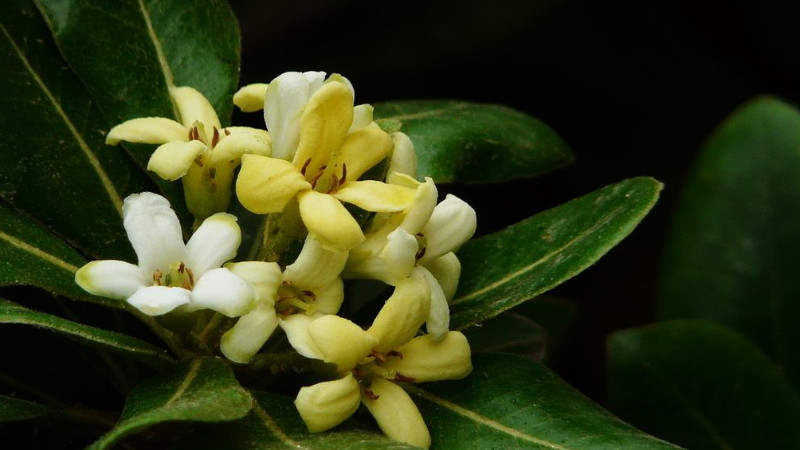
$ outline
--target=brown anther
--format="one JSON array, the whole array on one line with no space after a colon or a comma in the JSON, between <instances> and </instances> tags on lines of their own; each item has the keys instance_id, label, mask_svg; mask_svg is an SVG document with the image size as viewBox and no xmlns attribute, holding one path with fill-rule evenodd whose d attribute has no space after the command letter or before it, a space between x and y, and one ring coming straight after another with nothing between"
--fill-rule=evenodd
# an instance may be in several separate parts
<instances>
[{"instance_id":1,"label":"brown anther","mask_svg":"<svg viewBox=\"0 0 800 450\"><path fill-rule=\"evenodd\" d=\"M381 396L376 395L371 389L364 387L362 387L362 389L367 397L372 400L376 400Z\"/></svg>"},{"instance_id":2,"label":"brown anther","mask_svg":"<svg viewBox=\"0 0 800 450\"><path fill-rule=\"evenodd\" d=\"M195 284L193 272L188 268L186 268L185 271L188 276L189 284L192 288Z\"/></svg>"},{"instance_id":3,"label":"brown anther","mask_svg":"<svg viewBox=\"0 0 800 450\"><path fill-rule=\"evenodd\" d=\"M310 290L303 290L302 293L304 295L311 298L312 302L316 300L316 296L314 292Z\"/></svg>"},{"instance_id":4,"label":"brown anther","mask_svg":"<svg viewBox=\"0 0 800 450\"><path fill-rule=\"evenodd\" d=\"M219 129L214 126L213 128L213 132L211 144L211 148L213 148L216 146L220 139Z\"/></svg>"},{"instance_id":5,"label":"brown anther","mask_svg":"<svg viewBox=\"0 0 800 450\"><path fill-rule=\"evenodd\" d=\"M386 356L383 354L374 350L368 355L372 357L373 357L377 360L382 363L386 361Z\"/></svg>"},{"instance_id":6,"label":"brown anther","mask_svg":"<svg viewBox=\"0 0 800 450\"><path fill-rule=\"evenodd\" d=\"M227 129L224 129L224 132L226 136L230 136L231 135L231 131Z\"/></svg>"},{"instance_id":7,"label":"brown anther","mask_svg":"<svg viewBox=\"0 0 800 450\"><path fill-rule=\"evenodd\" d=\"M342 176L338 183L339 185L340 186L346 182L347 176L347 170L346 165L344 162L342 165Z\"/></svg>"},{"instance_id":8,"label":"brown anther","mask_svg":"<svg viewBox=\"0 0 800 450\"><path fill-rule=\"evenodd\" d=\"M301 167L300 172L303 176L305 176L307 168L311 162L311 158L308 158Z\"/></svg>"},{"instance_id":9,"label":"brown anther","mask_svg":"<svg viewBox=\"0 0 800 450\"><path fill-rule=\"evenodd\" d=\"M393 378L394 381L403 382L414 382L415 380L414 378L405 376L399 373L396 373L394 379Z\"/></svg>"},{"instance_id":10,"label":"brown anther","mask_svg":"<svg viewBox=\"0 0 800 450\"><path fill-rule=\"evenodd\" d=\"M425 255L426 251L426 247L422 247L417 253L416 252L415 259L419 260L420 259Z\"/></svg>"},{"instance_id":11,"label":"brown anther","mask_svg":"<svg viewBox=\"0 0 800 450\"><path fill-rule=\"evenodd\" d=\"M337 189L340 184L338 180L338 177L334 174L332 177L332 182L330 186L327 191L328 195L332 193Z\"/></svg>"},{"instance_id":12,"label":"brown anther","mask_svg":"<svg viewBox=\"0 0 800 450\"><path fill-rule=\"evenodd\" d=\"M153 274L153 283L158 286L161 286L161 282L163 274L160 270L157 269Z\"/></svg>"},{"instance_id":13,"label":"brown anther","mask_svg":"<svg viewBox=\"0 0 800 450\"><path fill-rule=\"evenodd\" d=\"M194 128L190 128L188 134L188 139L189 141L194 140Z\"/></svg>"},{"instance_id":14,"label":"brown anther","mask_svg":"<svg viewBox=\"0 0 800 450\"><path fill-rule=\"evenodd\" d=\"M391 351L387 353L387 356L392 357L399 357L402 361L403 357L403 354L400 352L395 350L391 350Z\"/></svg>"},{"instance_id":15,"label":"brown anther","mask_svg":"<svg viewBox=\"0 0 800 450\"><path fill-rule=\"evenodd\" d=\"M186 267L184 263L182 261L177 269L178 273L183 274Z\"/></svg>"},{"instance_id":16,"label":"brown anther","mask_svg":"<svg viewBox=\"0 0 800 450\"><path fill-rule=\"evenodd\" d=\"M291 286L292 284L293 283L289 280L283 280L282 283L284 286Z\"/></svg>"},{"instance_id":17,"label":"brown anther","mask_svg":"<svg viewBox=\"0 0 800 450\"><path fill-rule=\"evenodd\" d=\"M310 182L313 188L316 184L316 183L321 177L324 173L323 169L322 171L321 169L316 175Z\"/></svg>"},{"instance_id":18,"label":"brown anther","mask_svg":"<svg viewBox=\"0 0 800 450\"><path fill-rule=\"evenodd\" d=\"M297 310L295 307L291 306L282 312L280 312L277 314L283 318L284 318L297 312Z\"/></svg>"},{"instance_id":19,"label":"brown anther","mask_svg":"<svg viewBox=\"0 0 800 450\"><path fill-rule=\"evenodd\" d=\"M201 156L199 156L195 158L194 163L198 165L199 167L203 167L203 163L200 157Z\"/></svg>"},{"instance_id":20,"label":"brown anther","mask_svg":"<svg viewBox=\"0 0 800 450\"><path fill-rule=\"evenodd\" d=\"M352 371L353 376L357 379L363 379L367 374L366 372L361 369L357 368L354 368Z\"/></svg>"},{"instance_id":21,"label":"brown anther","mask_svg":"<svg viewBox=\"0 0 800 450\"><path fill-rule=\"evenodd\" d=\"M190 285L189 280L184 279L182 283L181 287L188 290L192 290L192 286Z\"/></svg>"},{"instance_id":22,"label":"brown anther","mask_svg":"<svg viewBox=\"0 0 800 450\"><path fill-rule=\"evenodd\" d=\"M425 235L421 232L417 232L419 233L416 233L416 237L417 236L421 238L425 237L423 236Z\"/></svg>"},{"instance_id":23,"label":"brown anther","mask_svg":"<svg viewBox=\"0 0 800 450\"><path fill-rule=\"evenodd\" d=\"M293 295L278 295L276 299L279 302L289 299L293 298L297 298Z\"/></svg>"},{"instance_id":24,"label":"brown anther","mask_svg":"<svg viewBox=\"0 0 800 450\"><path fill-rule=\"evenodd\" d=\"M214 179L216 175L216 167L212 167L210 168L209 169L209 177L212 179Z\"/></svg>"}]
</instances>

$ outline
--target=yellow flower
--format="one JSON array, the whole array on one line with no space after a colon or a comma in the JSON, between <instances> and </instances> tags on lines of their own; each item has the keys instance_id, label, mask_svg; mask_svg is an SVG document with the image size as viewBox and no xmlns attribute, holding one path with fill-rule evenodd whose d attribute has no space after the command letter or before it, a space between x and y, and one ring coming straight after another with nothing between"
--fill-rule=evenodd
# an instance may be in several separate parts
<instances>
[{"instance_id":1,"label":"yellow flower","mask_svg":"<svg viewBox=\"0 0 800 450\"><path fill-rule=\"evenodd\" d=\"M232 178L243 154L269 155L271 151L269 134L265 131L246 127L234 127L222 128L217 115L208 101L201 93L190 87L175 87L170 92L182 118L180 122L168 118L156 117L136 118L113 127L108 133L106 142L112 146L122 141L137 143L162 144L155 150L148 163L148 169L158 174L161 178L172 181L182 178L187 206L198 222L214 213L226 210L230 199Z\"/></svg>"}]
</instances>

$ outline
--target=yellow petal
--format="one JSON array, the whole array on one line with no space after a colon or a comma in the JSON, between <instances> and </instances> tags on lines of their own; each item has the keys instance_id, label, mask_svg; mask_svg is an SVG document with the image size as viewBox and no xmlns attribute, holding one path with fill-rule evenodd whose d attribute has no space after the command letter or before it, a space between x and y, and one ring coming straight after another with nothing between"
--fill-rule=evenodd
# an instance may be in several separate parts
<instances>
[{"instance_id":1,"label":"yellow petal","mask_svg":"<svg viewBox=\"0 0 800 450\"><path fill-rule=\"evenodd\" d=\"M327 430L339 424L351 416L358 408L360 404L360 391L358 383L352 374L348 375L338 380L318 383L314 385L301 388L294 403L300 415L310 432L319 432Z\"/></svg>"},{"instance_id":2,"label":"yellow petal","mask_svg":"<svg viewBox=\"0 0 800 450\"><path fill-rule=\"evenodd\" d=\"M383 433L391 439L424 448L430 448L430 434L418 409L411 398L403 389L392 382L376 376L371 383L370 389L375 396L362 395L362 401L376 420Z\"/></svg>"},{"instance_id":3,"label":"yellow petal","mask_svg":"<svg viewBox=\"0 0 800 450\"><path fill-rule=\"evenodd\" d=\"M299 191L312 188L311 186L290 162L273 158L255 155L242 155L242 167L237 180L236 193L242 205L252 212L263 214L282 211L285 206Z\"/></svg>"},{"instance_id":4,"label":"yellow petal","mask_svg":"<svg viewBox=\"0 0 800 450\"><path fill-rule=\"evenodd\" d=\"M264 83L253 83L245 86L239 89L233 96L233 103L244 112L253 112L261 110L264 108L264 100L268 84Z\"/></svg>"},{"instance_id":5,"label":"yellow petal","mask_svg":"<svg viewBox=\"0 0 800 450\"><path fill-rule=\"evenodd\" d=\"M374 107L368 104L363 104L354 106L354 114L353 121L349 130L351 133L366 127L372 123L373 119Z\"/></svg>"},{"instance_id":6,"label":"yellow petal","mask_svg":"<svg viewBox=\"0 0 800 450\"><path fill-rule=\"evenodd\" d=\"M429 220L436 206L438 198L438 191L433 181L430 177L426 177L425 183L418 183L413 201L406 212L400 227L410 234L414 235L420 232Z\"/></svg>"},{"instance_id":7,"label":"yellow petal","mask_svg":"<svg viewBox=\"0 0 800 450\"><path fill-rule=\"evenodd\" d=\"M170 119L158 117L150 117L146 118L138 118L126 121L112 128L109 132L106 138L106 144L111 145L115 145L122 141L137 143L161 144L173 141L187 141L189 130L178 122Z\"/></svg>"},{"instance_id":8,"label":"yellow petal","mask_svg":"<svg viewBox=\"0 0 800 450\"><path fill-rule=\"evenodd\" d=\"M195 160L203 151L207 149L206 145L199 141L194 140L187 142L179 141L166 143L158 147L149 159L147 169L156 173L162 178L166 180L173 181L183 177L188 172Z\"/></svg>"},{"instance_id":9,"label":"yellow petal","mask_svg":"<svg viewBox=\"0 0 800 450\"><path fill-rule=\"evenodd\" d=\"M395 184L395 178L400 174L406 175L416 179L417 173L417 157L413 143L407 135L401 132L392 133L393 144L393 149L388 170L387 181L389 183Z\"/></svg>"},{"instance_id":10,"label":"yellow petal","mask_svg":"<svg viewBox=\"0 0 800 450\"><path fill-rule=\"evenodd\" d=\"M247 261L243 262L230 263L223 266L247 282L252 287L256 297L255 300L257 304L264 304L271 307L274 307L274 300L282 280L282 274L280 268L277 263L272 262L252 261Z\"/></svg>"},{"instance_id":11,"label":"yellow petal","mask_svg":"<svg viewBox=\"0 0 800 450\"><path fill-rule=\"evenodd\" d=\"M323 246L333 250L349 250L362 242L365 238L357 222L340 202L330 195L323 194L309 189L298 194L300 212L302 220L311 234L321 241Z\"/></svg>"},{"instance_id":12,"label":"yellow petal","mask_svg":"<svg viewBox=\"0 0 800 450\"><path fill-rule=\"evenodd\" d=\"M386 302L367 331L379 340L374 350L385 353L398 347L411 340L428 317L429 312L430 290L427 282L421 278L407 278L398 282L392 295Z\"/></svg>"},{"instance_id":13,"label":"yellow petal","mask_svg":"<svg viewBox=\"0 0 800 450\"><path fill-rule=\"evenodd\" d=\"M325 362L334 363L340 372L351 370L370 353L377 342L375 338L353 322L335 315L326 315L313 320L310 324L308 331L314 343L321 353Z\"/></svg>"},{"instance_id":14,"label":"yellow petal","mask_svg":"<svg viewBox=\"0 0 800 450\"><path fill-rule=\"evenodd\" d=\"M374 166L388 156L392 149L392 141L388 134L380 129L370 128L366 128L354 132L348 135L341 148L341 152L335 163L341 165L346 164L346 179L354 181L358 179L362 174ZM337 174L340 180L343 178Z\"/></svg>"},{"instance_id":15,"label":"yellow petal","mask_svg":"<svg viewBox=\"0 0 800 450\"><path fill-rule=\"evenodd\" d=\"M344 202L350 203L368 211L377 212L396 212L405 210L411 205L414 199L416 190L396 185L392 185L372 180L346 182L334 195L338 199Z\"/></svg>"},{"instance_id":16,"label":"yellow petal","mask_svg":"<svg viewBox=\"0 0 800 450\"><path fill-rule=\"evenodd\" d=\"M341 250L333 250L325 248L320 241L310 234L304 242L301 250L295 261L286 267L283 274L284 281L290 282L293 286L303 289L315 290L322 287L326 287L335 281L340 275L348 258L348 252Z\"/></svg>"},{"instance_id":17,"label":"yellow petal","mask_svg":"<svg viewBox=\"0 0 800 450\"><path fill-rule=\"evenodd\" d=\"M430 335L425 335L414 338L406 344L396 349L402 356L390 356L382 366L386 369L410 378L415 382L437 381L462 378L468 375L472 370L470 346L466 338L460 331L449 331L441 340L437 341Z\"/></svg>"},{"instance_id":18,"label":"yellow petal","mask_svg":"<svg viewBox=\"0 0 800 450\"><path fill-rule=\"evenodd\" d=\"M238 132L240 133L234 133L221 139L211 152L209 160L212 165L217 165L230 162L237 166L242 155L247 154L252 154L264 156L270 156L271 152L270 144L268 140L264 140L262 135L254 133Z\"/></svg>"},{"instance_id":19,"label":"yellow petal","mask_svg":"<svg viewBox=\"0 0 800 450\"><path fill-rule=\"evenodd\" d=\"M200 92L193 88L189 87L175 87L170 89L170 93L179 111L181 122L187 127L191 127L197 120L204 125L207 135L209 143L213 133L213 128L222 129L217 115L209 101Z\"/></svg>"},{"instance_id":20,"label":"yellow petal","mask_svg":"<svg viewBox=\"0 0 800 450\"><path fill-rule=\"evenodd\" d=\"M442 256L424 264L424 265L438 281L446 298L451 301L456 292L461 271L461 264L454 252L449 252Z\"/></svg>"},{"instance_id":21,"label":"yellow petal","mask_svg":"<svg viewBox=\"0 0 800 450\"><path fill-rule=\"evenodd\" d=\"M345 84L338 82L328 82L315 92L309 100L301 118L300 137L298 148L293 160L294 164L299 168L306 167L306 176L309 180L316 176L322 166L326 165L331 157L342 145L353 118L353 93Z\"/></svg>"},{"instance_id":22,"label":"yellow petal","mask_svg":"<svg viewBox=\"0 0 800 450\"><path fill-rule=\"evenodd\" d=\"M261 305L238 319L235 325L220 337L220 350L229 360L239 363L248 363L270 337L279 323L273 306L267 305Z\"/></svg>"}]
</instances>

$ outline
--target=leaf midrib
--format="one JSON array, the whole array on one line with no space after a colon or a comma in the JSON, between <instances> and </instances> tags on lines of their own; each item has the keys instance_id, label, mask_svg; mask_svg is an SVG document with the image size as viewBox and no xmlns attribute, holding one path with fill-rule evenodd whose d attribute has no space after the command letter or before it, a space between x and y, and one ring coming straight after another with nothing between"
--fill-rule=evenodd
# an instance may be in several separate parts
<instances>
[{"instance_id":1,"label":"leaf midrib","mask_svg":"<svg viewBox=\"0 0 800 450\"><path fill-rule=\"evenodd\" d=\"M36 257L44 260L56 266L73 274L77 272L80 268L44 251L2 231L0 231L0 239L19 249L31 254Z\"/></svg>"},{"instance_id":2,"label":"leaf midrib","mask_svg":"<svg viewBox=\"0 0 800 450\"><path fill-rule=\"evenodd\" d=\"M158 62L167 87L169 92L168 96L173 107L173 113L176 118L180 119L179 109L170 91L176 87L174 81L174 76L164 52L163 47L152 23L152 19L149 11L144 3L144 0L137 0L143 18L146 26L147 32L156 52Z\"/></svg>"}]
</instances>

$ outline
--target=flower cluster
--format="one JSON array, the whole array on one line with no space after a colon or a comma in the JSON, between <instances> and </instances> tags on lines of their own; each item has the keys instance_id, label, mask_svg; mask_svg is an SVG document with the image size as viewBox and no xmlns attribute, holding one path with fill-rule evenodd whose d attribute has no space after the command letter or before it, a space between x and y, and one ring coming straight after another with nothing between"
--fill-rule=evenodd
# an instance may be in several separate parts
<instances>
[{"instance_id":1,"label":"flower cluster","mask_svg":"<svg viewBox=\"0 0 800 450\"><path fill-rule=\"evenodd\" d=\"M372 106L354 104L354 88L345 77L315 72L281 74L270 83L244 86L232 101L245 112L263 111L267 130L223 126L207 100L195 89L181 86L171 91L181 119L137 118L115 126L106 141L161 144L152 155L147 168L166 180L182 179L187 207L195 218L193 235L185 244L179 219L165 198L150 192L129 195L123 205L124 226L138 259L137 265L121 261L92 261L77 271L76 282L89 293L122 300L173 332L189 336L183 342L190 352L219 353L234 363L247 364L285 342L302 357L323 362L319 383L301 388L294 404L311 432L321 432L342 423L363 404L388 437L417 446L430 446L430 436L420 413L402 386L406 383L462 378L471 371L470 347L462 333L449 330L449 301L454 295L461 269L455 251L476 232L476 212L463 201L449 194L442 202L432 179L418 180L416 153L410 138L401 132L386 133L372 118ZM367 329L338 314L345 298L344 280L373 278L395 288ZM243 237L236 217L226 212L234 189L239 202L253 213L266 215L258 260L234 262ZM264 347L279 327L286 339Z\"/></svg>"}]
</instances>

